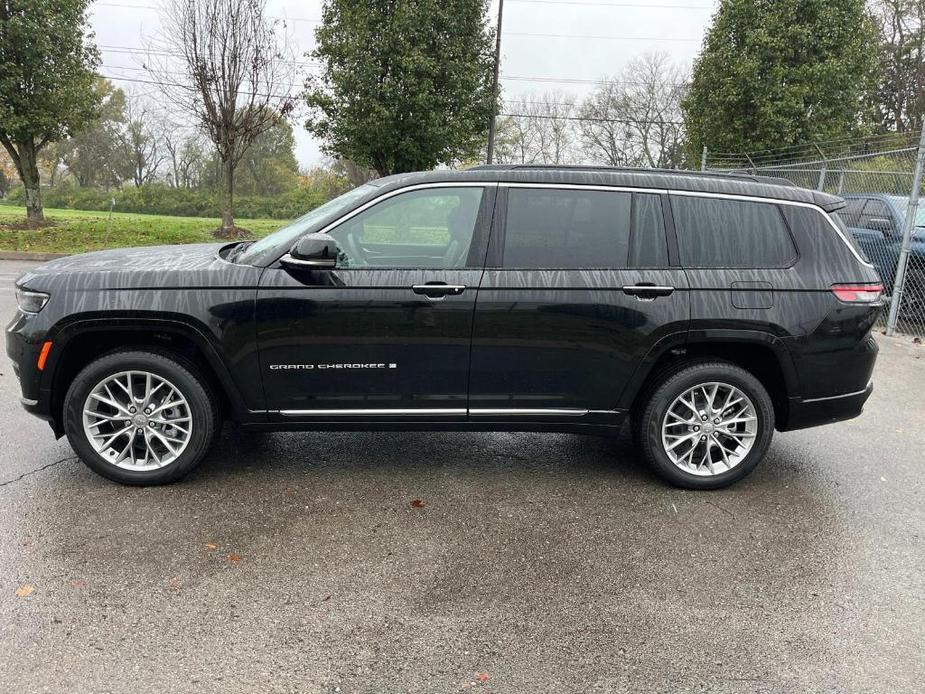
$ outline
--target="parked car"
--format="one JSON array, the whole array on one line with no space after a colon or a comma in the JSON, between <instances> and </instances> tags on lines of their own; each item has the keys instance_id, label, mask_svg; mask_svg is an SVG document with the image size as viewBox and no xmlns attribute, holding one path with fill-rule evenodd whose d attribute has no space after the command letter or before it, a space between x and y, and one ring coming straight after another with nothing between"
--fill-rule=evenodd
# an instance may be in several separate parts
<instances>
[{"instance_id":1,"label":"parked car","mask_svg":"<svg viewBox=\"0 0 925 694\"><path fill-rule=\"evenodd\" d=\"M837 213L849 229L859 245L876 268L887 294L892 294L893 286L902 244L903 231L909 203L908 197L869 193L844 194L848 205ZM925 200L921 200L919 204L914 226L902 306L902 315L925 321Z\"/></svg>"},{"instance_id":2,"label":"parked car","mask_svg":"<svg viewBox=\"0 0 925 694\"><path fill-rule=\"evenodd\" d=\"M612 434L629 418L640 450L664 480L700 490L725 486L747 475L765 455L775 429L784 431L857 417L869 395L877 347L870 331L881 308L882 287L874 269L830 215L845 204L837 197L753 177L591 168L500 166L391 176L363 185L256 242L109 250L60 259L31 270L16 281L20 307L5 335L26 410L48 420L92 470L121 483L146 485L177 481L201 460L225 419L251 429L537 431Z\"/></svg>"}]
</instances>

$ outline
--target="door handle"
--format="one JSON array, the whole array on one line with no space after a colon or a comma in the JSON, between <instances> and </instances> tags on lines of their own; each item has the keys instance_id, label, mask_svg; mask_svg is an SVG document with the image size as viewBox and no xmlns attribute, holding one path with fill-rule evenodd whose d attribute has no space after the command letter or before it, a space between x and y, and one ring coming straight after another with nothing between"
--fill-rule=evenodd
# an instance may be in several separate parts
<instances>
[{"instance_id":1,"label":"door handle","mask_svg":"<svg viewBox=\"0 0 925 694\"><path fill-rule=\"evenodd\" d=\"M429 299L436 300L441 300L448 296L457 296L462 294L466 289L465 285L448 284L441 282L430 282L422 285L413 285L412 289L414 293L425 296Z\"/></svg>"},{"instance_id":2,"label":"door handle","mask_svg":"<svg viewBox=\"0 0 925 694\"><path fill-rule=\"evenodd\" d=\"M675 287L657 285L650 283L640 283L635 285L625 286L622 288L625 295L635 296L638 300L651 301L658 297L670 296L675 292Z\"/></svg>"}]
</instances>

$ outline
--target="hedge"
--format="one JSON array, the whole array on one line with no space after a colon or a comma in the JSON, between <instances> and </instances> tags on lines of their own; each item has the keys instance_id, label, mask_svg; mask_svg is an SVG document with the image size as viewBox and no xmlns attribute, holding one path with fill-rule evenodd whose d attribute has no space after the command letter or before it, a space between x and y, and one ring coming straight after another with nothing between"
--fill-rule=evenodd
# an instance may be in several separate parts
<instances>
[{"instance_id":1,"label":"hedge","mask_svg":"<svg viewBox=\"0 0 925 694\"><path fill-rule=\"evenodd\" d=\"M114 211L187 217L220 217L221 198L215 193L173 188L158 183L137 187L129 187L119 190L109 190L63 186L42 190L43 206L54 208L100 211L109 211L111 200L115 200ZM245 196L237 197L234 202L234 216L245 219L252 218L291 219L299 216L327 201L327 193L317 188L303 185L274 197ZM17 185L4 202L23 205L23 188Z\"/></svg>"}]
</instances>

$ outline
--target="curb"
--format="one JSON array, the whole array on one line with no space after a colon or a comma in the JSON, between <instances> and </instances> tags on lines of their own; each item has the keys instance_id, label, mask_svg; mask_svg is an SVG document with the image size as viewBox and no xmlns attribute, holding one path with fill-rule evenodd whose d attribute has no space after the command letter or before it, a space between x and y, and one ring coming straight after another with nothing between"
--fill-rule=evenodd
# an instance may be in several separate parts
<instances>
[{"instance_id":1,"label":"curb","mask_svg":"<svg viewBox=\"0 0 925 694\"><path fill-rule=\"evenodd\" d=\"M34 252L8 251L0 250L0 260L14 260L37 261L48 261L66 257L70 254Z\"/></svg>"}]
</instances>

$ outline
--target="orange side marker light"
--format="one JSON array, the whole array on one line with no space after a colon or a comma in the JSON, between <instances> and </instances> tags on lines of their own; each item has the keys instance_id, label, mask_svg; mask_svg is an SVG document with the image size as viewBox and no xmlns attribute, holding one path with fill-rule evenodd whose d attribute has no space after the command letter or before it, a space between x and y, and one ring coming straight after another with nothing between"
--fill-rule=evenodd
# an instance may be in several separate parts
<instances>
[{"instance_id":1,"label":"orange side marker light","mask_svg":"<svg viewBox=\"0 0 925 694\"><path fill-rule=\"evenodd\" d=\"M52 346L52 341L45 341L42 347L40 354L38 358L37 367L39 371L43 371Z\"/></svg>"}]
</instances>

